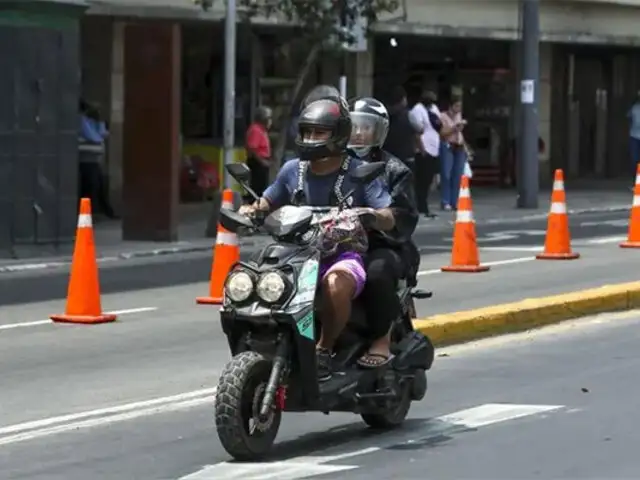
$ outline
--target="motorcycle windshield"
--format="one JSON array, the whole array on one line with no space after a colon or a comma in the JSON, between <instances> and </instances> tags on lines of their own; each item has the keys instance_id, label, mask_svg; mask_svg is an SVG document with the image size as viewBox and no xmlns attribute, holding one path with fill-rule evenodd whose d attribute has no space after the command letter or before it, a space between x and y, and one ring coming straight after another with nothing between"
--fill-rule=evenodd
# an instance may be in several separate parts
<instances>
[{"instance_id":1,"label":"motorcycle windshield","mask_svg":"<svg viewBox=\"0 0 640 480\"><path fill-rule=\"evenodd\" d=\"M276 237L286 236L295 233L300 233L306 231L312 223L313 215L310 210L303 207L288 206L284 206L270 214L266 220L264 226L268 233Z\"/></svg>"}]
</instances>

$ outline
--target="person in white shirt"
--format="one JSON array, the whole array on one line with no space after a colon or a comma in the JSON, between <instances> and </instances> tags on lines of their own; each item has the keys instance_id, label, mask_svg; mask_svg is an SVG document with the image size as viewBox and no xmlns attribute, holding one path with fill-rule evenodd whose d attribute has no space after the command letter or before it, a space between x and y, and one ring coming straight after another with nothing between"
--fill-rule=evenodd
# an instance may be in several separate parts
<instances>
[{"instance_id":1,"label":"person in white shirt","mask_svg":"<svg viewBox=\"0 0 640 480\"><path fill-rule=\"evenodd\" d=\"M442 126L440 118L440 112L436 104L438 95L431 89L426 87L422 90L421 99L411 110L411 115L422 127L423 131L417 143L418 152L415 161L415 170L414 174L417 206L420 212L428 218L435 218L436 214L431 214L428 203L428 194L435 175L439 169L440 133Z\"/></svg>"}]
</instances>

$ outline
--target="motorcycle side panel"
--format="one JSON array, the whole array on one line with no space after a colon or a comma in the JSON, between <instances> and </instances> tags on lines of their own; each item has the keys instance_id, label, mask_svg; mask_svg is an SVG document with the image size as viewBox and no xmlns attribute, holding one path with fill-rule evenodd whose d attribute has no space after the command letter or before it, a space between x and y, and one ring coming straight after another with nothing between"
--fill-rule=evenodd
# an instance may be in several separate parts
<instances>
[{"instance_id":1,"label":"motorcycle side panel","mask_svg":"<svg viewBox=\"0 0 640 480\"><path fill-rule=\"evenodd\" d=\"M430 370L434 359L435 353L435 349L429 338L420 332L414 331L404 337L398 344L396 349L398 352L393 360L393 367L399 370L416 369Z\"/></svg>"}]
</instances>

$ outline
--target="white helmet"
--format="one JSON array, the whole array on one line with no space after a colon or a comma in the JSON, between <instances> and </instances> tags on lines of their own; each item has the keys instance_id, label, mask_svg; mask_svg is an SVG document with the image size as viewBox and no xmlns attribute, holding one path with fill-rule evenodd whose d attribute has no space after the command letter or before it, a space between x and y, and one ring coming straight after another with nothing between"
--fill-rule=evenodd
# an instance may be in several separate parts
<instances>
[{"instance_id":1,"label":"white helmet","mask_svg":"<svg viewBox=\"0 0 640 480\"><path fill-rule=\"evenodd\" d=\"M349 105L349 109L352 125L352 132L350 140L347 147L360 157L366 156L373 147L382 147L387 137L389 126L389 115L387 110L383 103L372 97L365 97L352 100Z\"/></svg>"}]
</instances>

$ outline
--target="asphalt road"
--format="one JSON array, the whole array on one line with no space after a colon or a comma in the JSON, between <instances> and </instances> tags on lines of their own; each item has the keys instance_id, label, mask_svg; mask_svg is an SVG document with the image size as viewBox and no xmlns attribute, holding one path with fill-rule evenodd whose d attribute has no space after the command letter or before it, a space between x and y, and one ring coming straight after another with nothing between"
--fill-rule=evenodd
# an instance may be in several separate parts
<instances>
[{"instance_id":1,"label":"asphalt road","mask_svg":"<svg viewBox=\"0 0 640 480\"><path fill-rule=\"evenodd\" d=\"M110 262L101 266L100 274L101 288L104 293L125 292L140 289L149 289L205 281L210 277L211 257L209 252L186 254L164 255L152 258L134 259ZM0 305L9 305L64 298L66 294L69 269L62 267L48 270L0 273ZM547 220L531 220L502 224L477 224L478 241L486 254L482 258L493 258L491 253L526 253L531 254L543 245ZM600 242L612 242L611 248L626 236L628 216L624 211L604 213L588 213L576 215L571 218L571 231L576 247L596 245ZM450 251L452 229L451 225L437 226L422 224L415 235L415 240L427 257L444 252Z\"/></svg>"},{"instance_id":2,"label":"asphalt road","mask_svg":"<svg viewBox=\"0 0 640 480\"><path fill-rule=\"evenodd\" d=\"M14 327L6 323L12 308L0 310L4 330L0 330L0 348L3 360L0 370L0 474L1 479L60 480L294 479L309 478L440 480L621 479L637 478L640 462L635 449L639 443L636 374L639 368L640 312L605 315L523 334L492 339L440 350L430 377L430 390L426 398L413 406L404 428L384 435L369 432L356 416L345 414L289 414L285 417L272 463L238 465L229 461L213 430L212 401L216 377L227 355L219 349L222 341L213 310L188 305L193 293L179 287L150 295L107 297L109 304L124 308L153 300L157 310L123 315L119 324L94 327L55 326L48 324ZM33 305L23 313L36 316L50 304Z\"/></svg>"}]
</instances>

